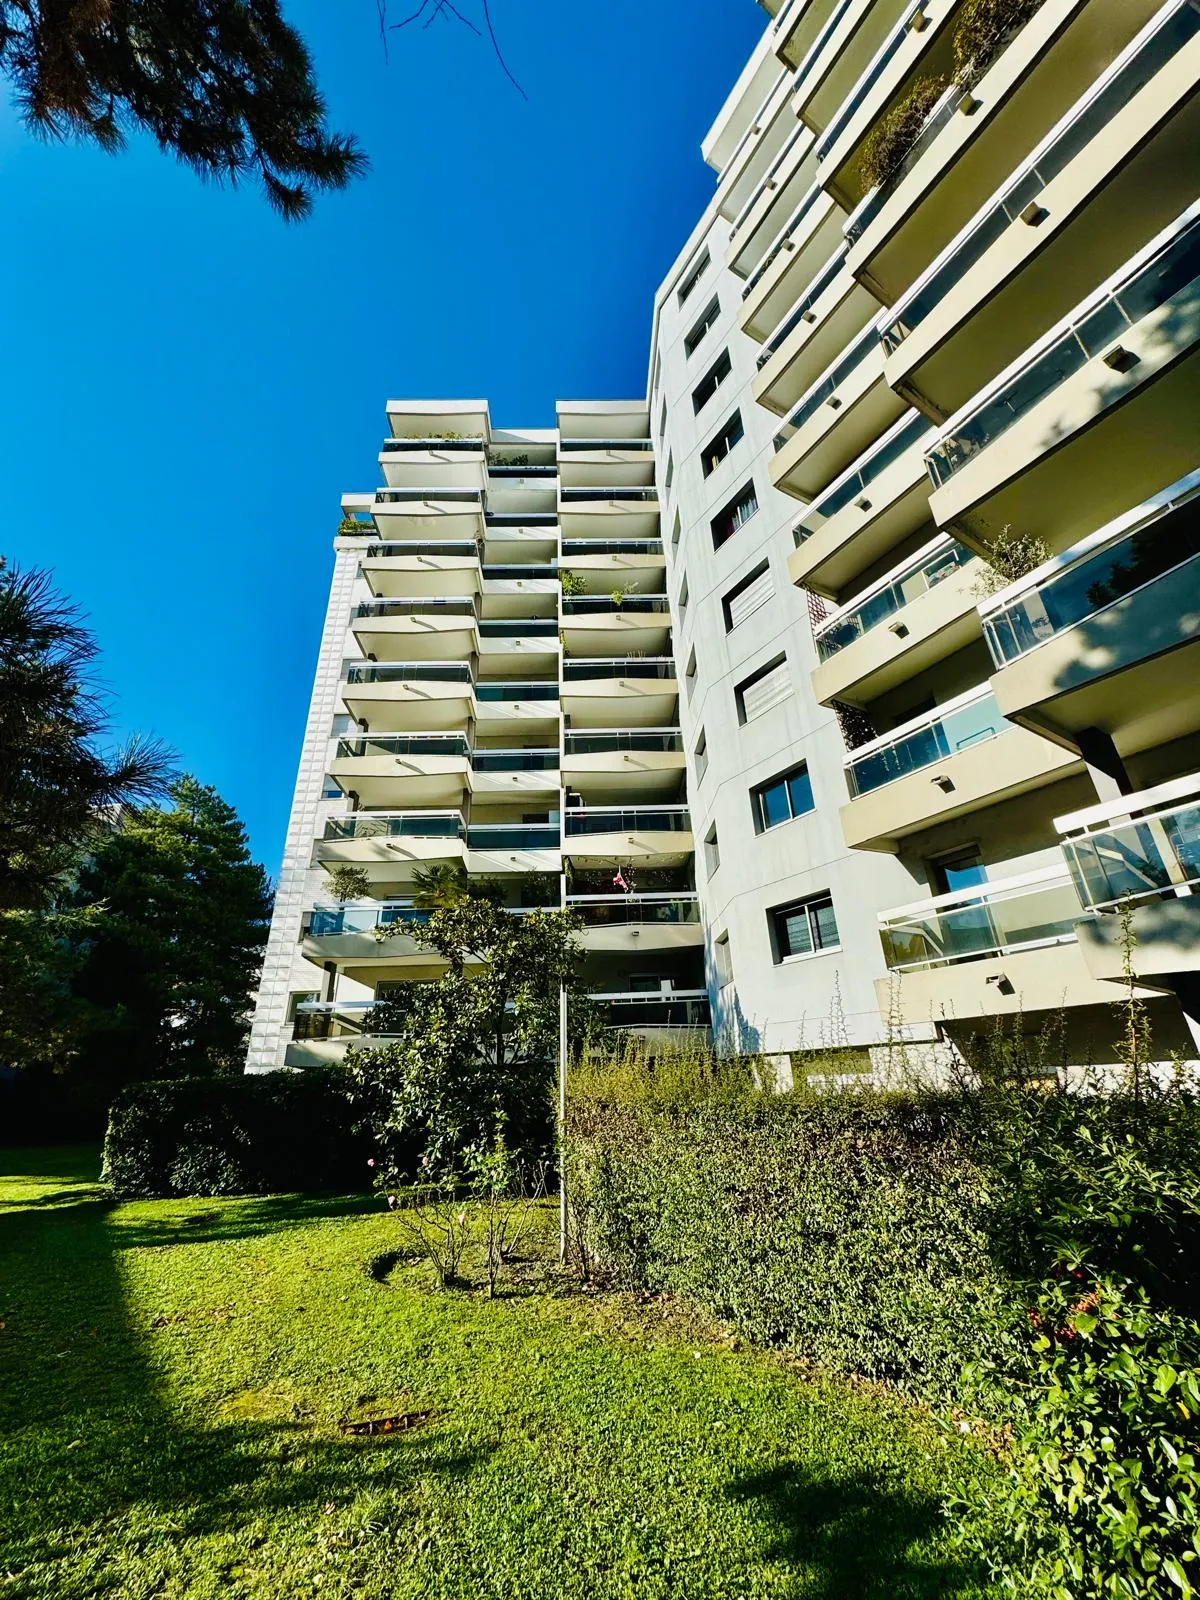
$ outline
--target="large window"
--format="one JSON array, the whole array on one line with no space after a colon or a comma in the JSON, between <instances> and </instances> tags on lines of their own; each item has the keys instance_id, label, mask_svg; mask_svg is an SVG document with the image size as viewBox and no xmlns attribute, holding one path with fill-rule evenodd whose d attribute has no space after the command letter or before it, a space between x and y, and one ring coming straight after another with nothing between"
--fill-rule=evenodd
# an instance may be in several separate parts
<instances>
[{"instance_id":1,"label":"large window","mask_svg":"<svg viewBox=\"0 0 1200 1600\"><path fill-rule=\"evenodd\" d=\"M720 312L719 299L715 295L706 307L698 320L688 332L684 340L685 356L690 359L718 319Z\"/></svg>"},{"instance_id":2,"label":"large window","mask_svg":"<svg viewBox=\"0 0 1200 1600\"><path fill-rule=\"evenodd\" d=\"M742 527L758 511L758 502L754 485L752 481L742 488L712 519L710 524L714 550L718 549Z\"/></svg>"},{"instance_id":3,"label":"large window","mask_svg":"<svg viewBox=\"0 0 1200 1600\"><path fill-rule=\"evenodd\" d=\"M750 793L756 832L760 833L814 810L814 799L807 764L802 763L754 788Z\"/></svg>"},{"instance_id":4,"label":"large window","mask_svg":"<svg viewBox=\"0 0 1200 1600\"><path fill-rule=\"evenodd\" d=\"M735 699L739 723L747 724L788 699L793 692L785 653L780 654L735 687Z\"/></svg>"},{"instance_id":5,"label":"large window","mask_svg":"<svg viewBox=\"0 0 1200 1600\"><path fill-rule=\"evenodd\" d=\"M691 294L710 264L710 255L706 246L693 266L689 269L679 286L677 293L678 304L682 307Z\"/></svg>"},{"instance_id":6,"label":"large window","mask_svg":"<svg viewBox=\"0 0 1200 1600\"><path fill-rule=\"evenodd\" d=\"M839 948L839 936L831 895L823 893L771 909L767 912L774 958L776 965L791 958Z\"/></svg>"},{"instance_id":7,"label":"large window","mask_svg":"<svg viewBox=\"0 0 1200 1600\"><path fill-rule=\"evenodd\" d=\"M735 410L719 432L704 448L701 453L702 474L707 478L721 463L733 448L744 437L744 430L739 410Z\"/></svg>"},{"instance_id":8,"label":"large window","mask_svg":"<svg viewBox=\"0 0 1200 1600\"><path fill-rule=\"evenodd\" d=\"M732 369L731 359L727 350L724 349L693 391L692 397L694 413L698 415L729 375Z\"/></svg>"},{"instance_id":9,"label":"large window","mask_svg":"<svg viewBox=\"0 0 1200 1600\"><path fill-rule=\"evenodd\" d=\"M757 566L721 598L726 632L730 632L774 596L774 588L768 560L764 558Z\"/></svg>"}]
</instances>

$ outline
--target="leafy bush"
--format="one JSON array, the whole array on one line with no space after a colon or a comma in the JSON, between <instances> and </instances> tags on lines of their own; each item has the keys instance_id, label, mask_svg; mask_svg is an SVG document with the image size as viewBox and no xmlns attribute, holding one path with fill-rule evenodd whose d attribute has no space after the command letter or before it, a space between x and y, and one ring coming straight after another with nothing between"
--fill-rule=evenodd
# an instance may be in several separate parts
<instances>
[{"instance_id":1,"label":"leafy bush","mask_svg":"<svg viewBox=\"0 0 1200 1600\"><path fill-rule=\"evenodd\" d=\"M185 1079L133 1084L121 1090L112 1106L104 1146L103 1178L121 1197L155 1197L366 1188L372 1144L356 1127L357 1114L346 1075L333 1071Z\"/></svg>"},{"instance_id":2,"label":"leafy bush","mask_svg":"<svg viewBox=\"0 0 1200 1600\"><path fill-rule=\"evenodd\" d=\"M955 32L954 43L955 80L965 88L979 79L1002 50L1010 37L1032 17L1043 0L965 0Z\"/></svg>"},{"instance_id":3,"label":"leafy bush","mask_svg":"<svg viewBox=\"0 0 1200 1600\"><path fill-rule=\"evenodd\" d=\"M877 124L864 144L860 165L860 173L865 190L886 184L900 171L906 158L916 142L934 106L946 88L946 80L940 76L918 79L905 98Z\"/></svg>"}]
</instances>

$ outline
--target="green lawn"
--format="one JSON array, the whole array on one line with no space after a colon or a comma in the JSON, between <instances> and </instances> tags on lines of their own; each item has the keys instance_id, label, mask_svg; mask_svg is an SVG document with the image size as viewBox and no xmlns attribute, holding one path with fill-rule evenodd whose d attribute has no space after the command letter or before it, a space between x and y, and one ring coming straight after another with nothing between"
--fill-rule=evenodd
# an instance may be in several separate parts
<instances>
[{"instance_id":1,"label":"green lawn","mask_svg":"<svg viewBox=\"0 0 1200 1600\"><path fill-rule=\"evenodd\" d=\"M370 1199L295 1198L112 1204L98 1187L89 1153L26 1150L0 1164L0 1598L183 1600L331 1596L674 1600L975 1596L988 1590L960 1559L938 1509L944 1497L987 1469L970 1446L877 1389L816 1381L660 1303L578 1293L541 1270L505 1299L434 1292L425 1267L404 1265L379 1284L363 1268L375 1253L402 1245L394 1222ZM429 1410L426 1426L393 1437L350 1438L338 1429L342 1419Z\"/></svg>"}]
</instances>

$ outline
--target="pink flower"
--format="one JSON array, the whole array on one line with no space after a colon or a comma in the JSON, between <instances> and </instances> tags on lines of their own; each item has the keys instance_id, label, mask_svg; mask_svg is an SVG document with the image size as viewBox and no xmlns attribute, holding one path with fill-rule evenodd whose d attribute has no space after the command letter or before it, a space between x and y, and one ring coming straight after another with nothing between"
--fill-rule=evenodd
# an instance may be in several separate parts
<instances>
[{"instance_id":1,"label":"pink flower","mask_svg":"<svg viewBox=\"0 0 1200 1600\"><path fill-rule=\"evenodd\" d=\"M374 1168L376 1164L375 1158L369 1158L367 1162L368 1167Z\"/></svg>"}]
</instances>

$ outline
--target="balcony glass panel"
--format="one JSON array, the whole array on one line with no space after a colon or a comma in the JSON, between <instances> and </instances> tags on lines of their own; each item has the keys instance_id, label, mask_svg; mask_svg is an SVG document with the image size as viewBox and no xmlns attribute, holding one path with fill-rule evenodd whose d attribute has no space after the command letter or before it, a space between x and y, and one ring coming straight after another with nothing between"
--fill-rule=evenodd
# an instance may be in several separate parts
<instances>
[{"instance_id":1,"label":"balcony glass panel","mask_svg":"<svg viewBox=\"0 0 1200 1600\"><path fill-rule=\"evenodd\" d=\"M926 460L934 487L940 486L1074 373L1113 343L1125 330L1180 291L1195 284L1200 273L1200 219L1195 219L1100 301L1084 308L1077 321L1045 348L1038 351L968 417L929 451Z\"/></svg>"},{"instance_id":2,"label":"balcony glass panel","mask_svg":"<svg viewBox=\"0 0 1200 1600\"><path fill-rule=\"evenodd\" d=\"M605 1008L607 1025L616 1028L662 1027L707 1028L712 1024L708 996L702 992L656 992L618 995L593 995L591 1000Z\"/></svg>"},{"instance_id":3,"label":"balcony glass panel","mask_svg":"<svg viewBox=\"0 0 1200 1600\"><path fill-rule=\"evenodd\" d=\"M578 615L604 613L617 614L628 612L669 614L669 604L666 595L633 595L624 595L619 604L609 596L586 596L564 597L562 608L564 615Z\"/></svg>"},{"instance_id":4,"label":"balcony glass panel","mask_svg":"<svg viewBox=\"0 0 1200 1600\"><path fill-rule=\"evenodd\" d=\"M863 493L869 485L908 450L934 431L929 422L921 413L915 413L892 429L859 463L841 476L808 507L803 520L793 531L797 547Z\"/></svg>"},{"instance_id":5,"label":"balcony glass panel","mask_svg":"<svg viewBox=\"0 0 1200 1600\"><path fill-rule=\"evenodd\" d=\"M653 440L647 439L559 439L559 453L582 451L616 450L649 453L654 449Z\"/></svg>"},{"instance_id":6,"label":"balcony glass panel","mask_svg":"<svg viewBox=\"0 0 1200 1600\"><path fill-rule=\"evenodd\" d=\"M562 556L577 555L644 554L659 556L663 555L663 543L661 539L595 540L585 539L581 540L564 540L562 544Z\"/></svg>"},{"instance_id":7,"label":"balcony glass panel","mask_svg":"<svg viewBox=\"0 0 1200 1600\"><path fill-rule=\"evenodd\" d=\"M354 614L359 618L398 616L443 615L457 615L474 617L476 613L475 601L463 598L428 598L388 599L359 603Z\"/></svg>"},{"instance_id":8,"label":"balcony glass panel","mask_svg":"<svg viewBox=\"0 0 1200 1600\"><path fill-rule=\"evenodd\" d=\"M402 922L425 923L431 912L413 906L411 902L388 902L368 905L346 905L316 908L309 913L308 930L309 937L320 938L367 933Z\"/></svg>"},{"instance_id":9,"label":"balcony glass panel","mask_svg":"<svg viewBox=\"0 0 1200 1600\"><path fill-rule=\"evenodd\" d=\"M582 502L625 501L656 502L658 498L657 489L652 487L622 487L617 486L610 488L561 488L560 493L561 502Z\"/></svg>"},{"instance_id":10,"label":"balcony glass panel","mask_svg":"<svg viewBox=\"0 0 1200 1600\"><path fill-rule=\"evenodd\" d=\"M461 838L465 832L462 817L457 813L437 812L404 814L359 812L347 816L327 818L323 837L328 841L405 837L432 838Z\"/></svg>"},{"instance_id":11,"label":"balcony glass panel","mask_svg":"<svg viewBox=\"0 0 1200 1600\"><path fill-rule=\"evenodd\" d=\"M484 516L487 527L503 528L552 527L557 524L557 515L552 513L496 513L488 511Z\"/></svg>"},{"instance_id":12,"label":"balcony glass panel","mask_svg":"<svg viewBox=\"0 0 1200 1600\"><path fill-rule=\"evenodd\" d=\"M1082 902L1090 909L1110 908L1127 898L1156 897L1185 886L1200 886L1200 804L1193 800L1185 805L1157 811L1141 819L1115 823L1079 838L1064 840L1063 847Z\"/></svg>"},{"instance_id":13,"label":"balcony glass panel","mask_svg":"<svg viewBox=\"0 0 1200 1600\"><path fill-rule=\"evenodd\" d=\"M346 683L351 685L403 681L435 681L471 683L471 671L466 663L364 663L351 665L346 672Z\"/></svg>"},{"instance_id":14,"label":"balcony glass panel","mask_svg":"<svg viewBox=\"0 0 1200 1600\"><path fill-rule=\"evenodd\" d=\"M368 546L363 559L367 560L388 557L440 556L475 558L479 552L476 540L465 540L422 542L375 542Z\"/></svg>"},{"instance_id":15,"label":"balcony glass panel","mask_svg":"<svg viewBox=\"0 0 1200 1600\"><path fill-rule=\"evenodd\" d=\"M843 231L848 243L855 243L882 209L887 200L944 128L953 120L963 94L962 86L952 83L932 108L917 138L888 182L871 191L850 216Z\"/></svg>"},{"instance_id":16,"label":"balcony glass panel","mask_svg":"<svg viewBox=\"0 0 1200 1600\"><path fill-rule=\"evenodd\" d=\"M476 771L485 772L545 771L558 769L559 761L559 750L555 749L524 749L476 751L472 757L471 764Z\"/></svg>"},{"instance_id":17,"label":"balcony glass panel","mask_svg":"<svg viewBox=\"0 0 1200 1600\"><path fill-rule=\"evenodd\" d=\"M474 489L423 487L419 488L380 488L375 491L375 501L379 504L393 504L439 502L452 502L482 507L482 491Z\"/></svg>"},{"instance_id":18,"label":"balcony glass panel","mask_svg":"<svg viewBox=\"0 0 1200 1600\"><path fill-rule=\"evenodd\" d=\"M354 759L373 756L448 756L465 758L468 752L467 739L463 734L407 735L380 734L355 736L339 739L336 749L336 759Z\"/></svg>"},{"instance_id":19,"label":"balcony glass panel","mask_svg":"<svg viewBox=\"0 0 1200 1600\"><path fill-rule=\"evenodd\" d=\"M620 752L681 752L683 748L682 739L678 729L666 730L635 730L607 732L566 732L565 737L565 750L568 755L578 755Z\"/></svg>"},{"instance_id":20,"label":"balcony glass panel","mask_svg":"<svg viewBox=\"0 0 1200 1600\"><path fill-rule=\"evenodd\" d=\"M941 966L1047 944L1073 942L1075 924L1083 914L1072 879L1056 868L1040 882L1021 881L984 885L949 902L934 903L883 920L881 934L887 966L894 970Z\"/></svg>"},{"instance_id":21,"label":"balcony glass panel","mask_svg":"<svg viewBox=\"0 0 1200 1600\"><path fill-rule=\"evenodd\" d=\"M1200 13L1186 0L1182 1L1167 15L1156 22L1144 40L1114 66L1090 96L1081 101L1024 166L995 203L975 222L907 300L901 300L895 315L880 336L889 354L944 301L947 294L1005 231L1020 218L1020 214L1093 138L1103 133L1112 119L1200 29Z\"/></svg>"},{"instance_id":22,"label":"balcony glass panel","mask_svg":"<svg viewBox=\"0 0 1200 1600\"><path fill-rule=\"evenodd\" d=\"M370 1030L370 1017L375 1002L367 1001L360 1003L302 1004L296 1008L292 1036L295 1041L331 1040L360 1037Z\"/></svg>"},{"instance_id":23,"label":"balcony glass panel","mask_svg":"<svg viewBox=\"0 0 1200 1600\"><path fill-rule=\"evenodd\" d=\"M523 619L485 619L479 622L479 633L482 638L518 638L530 636L552 636L556 638L558 633L558 621L553 618Z\"/></svg>"},{"instance_id":24,"label":"balcony glass panel","mask_svg":"<svg viewBox=\"0 0 1200 1600\"><path fill-rule=\"evenodd\" d=\"M558 566L554 563L547 564L488 564L483 566L482 575L485 581L554 579L558 578Z\"/></svg>"},{"instance_id":25,"label":"balcony glass panel","mask_svg":"<svg viewBox=\"0 0 1200 1600\"><path fill-rule=\"evenodd\" d=\"M813 305L837 277L844 263L846 247L843 243L813 280L806 294L764 347L757 358L756 367L761 370L797 327L804 321L815 321L815 316L812 312Z\"/></svg>"},{"instance_id":26,"label":"balcony glass panel","mask_svg":"<svg viewBox=\"0 0 1200 1600\"><path fill-rule=\"evenodd\" d=\"M485 825L472 825L467 831L467 841L470 848L484 850L493 849L522 850L545 849L558 850L560 846L560 831L557 824L537 825L532 824L522 825L489 824Z\"/></svg>"},{"instance_id":27,"label":"balcony glass panel","mask_svg":"<svg viewBox=\"0 0 1200 1600\"><path fill-rule=\"evenodd\" d=\"M475 691L477 700L485 702L536 700L557 700L559 691L557 682L490 682L477 684Z\"/></svg>"},{"instance_id":28,"label":"balcony glass panel","mask_svg":"<svg viewBox=\"0 0 1200 1600\"><path fill-rule=\"evenodd\" d=\"M747 281L742 292L742 298L746 299L762 279L785 246L799 230L805 219L823 197L825 193L819 184L814 184L808 190L786 226L759 266ZM846 4L853 0L845 0Z\"/></svg>"},{"instance_id":29,"label":"balcony glass panel","mask_svg":"<svg viewBox=\"0 0 1200 1600\"><path fill-rule=\"evenodd\" d=\"M955 540L923 555L848 611L829 621L815 637L819 659L825 661L898 612L973 559L972 553Z\"/></svg>"},{"instance_id":30,"label":"balcony glass panel","mask_svg":"<svg viewBox=\"0 0 1200 1600\"><path fill-rule=\"evenodd\" d=\"M939 714L935 714L915 728L899 734L889 742L881 746L876 743L847 763L847 776L852 796L862 795L947 758L960 751L998 736L1011 726L999 712L989 688L984 693Z\"/></svg>"},{"instance_id":31,"label":"balcony glass panel","mask_svg":"<svg viewBox=\"0 0 1200 1600\"><path fill-rule=\"evenodd\" d=\"M673 658L628 658L624 659L593 659L563 662L563 681L574 681L586 679L631 678L675 679L675 667Z\"/></svg>"},{"instance_id":32,"label":"balcony glass panel","mask_svg":"<svg viewBox=\"0 0 1200 1600\"><path fill-rule=\"evenodd\" d=\"M484 445L482 437L466 439L454 439L432 437L420 439L387 439L383 442L382 451L389 454L435 451L477 453L483 452Z\"/></svg>"},{"instance_id":33,"label":"balcony glass panel","mask_svg":"<svg viewBox=\"0 0 1200 1600\"><path fill-rule=\"evenodd\" d=\"M775 436L773 446L776 451L780 450L805 422L819 410L836 392L841 385L879 343L878 332L872 323L859 337L834 367L809 390Z\"/></svg>"},{"instance_id":34,"label":"balcony glass panel","mask_svg":"<svg viewBox=\"0 0 1200 1600\"><path fill-rule=\"evenodd\" d=\"M565 835L570 836L581 836L622 832L688 832L691 826L688 811L684 808L594 809L583 811L568 811L565 816Z\"/></svg>"},{"instance_id":35,"label":"balcony glass panel","mask_svg":"<svg viewBox=\"0 0 1200 1600\"><path fill-rule=\"evenodd\" d=\"M701 921L697 896L643 895L632 894L624 896L568 897L567 908L576 914L585 926L600 926L658 924L696 924Z\"/></svg>"},{"instance_id":36,"label":"balcony glass panel","mask_svg":"<svg viewBox=\"0 0 1200 1600\"><path fill-rule=\"evenodd\" d=\"M821 136L815 148L816 159L820 162L826 158L840 136L848 126L907 38L911 19L929 0L910 0L892 31L854 86Z\"/></svg>"},{"instance_id":37,"label":"balcony glass panel","mask_svg":"<svg viewBox=\"0 0 1200 1600\"><path fill-rule=\"evenodd\" d=\"M539 477L556 476L557 468L553 463L516 465L502 464L488 464L488 476L509 479L520 479L528 477Z\"/></svg>"}]
</instances>

